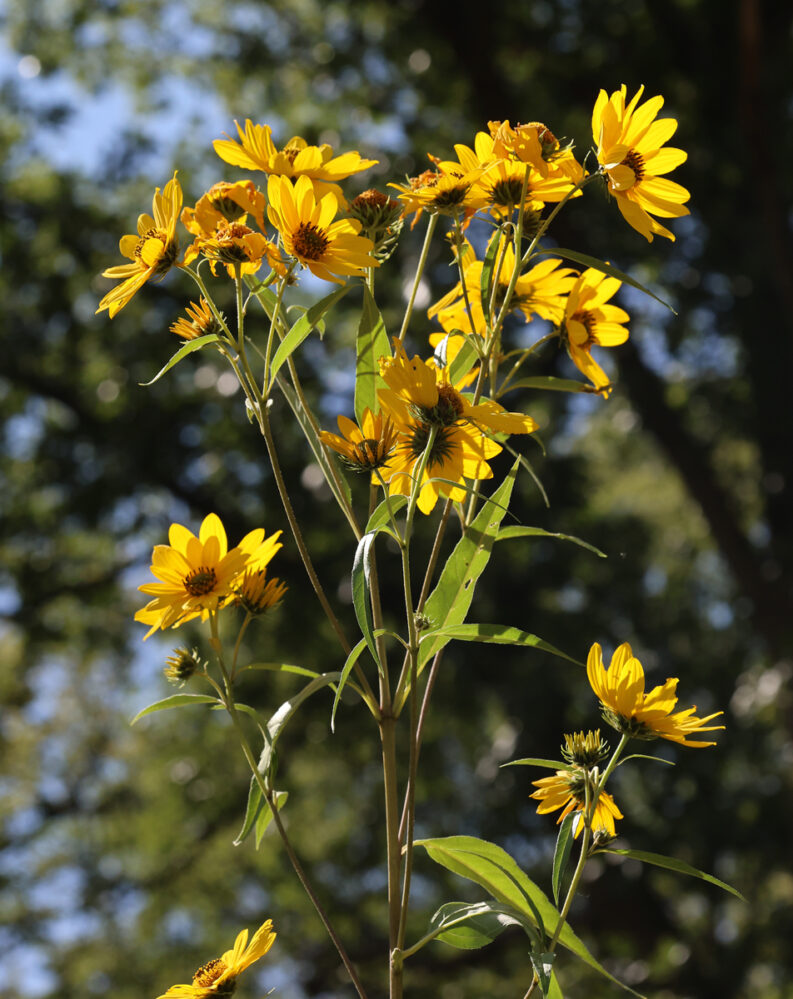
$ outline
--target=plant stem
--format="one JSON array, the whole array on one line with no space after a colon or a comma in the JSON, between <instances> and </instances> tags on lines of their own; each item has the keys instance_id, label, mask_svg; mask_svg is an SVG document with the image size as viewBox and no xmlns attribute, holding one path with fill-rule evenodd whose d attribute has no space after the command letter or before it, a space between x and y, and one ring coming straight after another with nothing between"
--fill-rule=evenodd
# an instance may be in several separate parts
<instances>
[{"instance_id":1,"label":"plant stem","mask_svg":"<svg viewBox=\"0 0 793 999\"><path fill-rule=\"evenodd\" d=\"M389 919L389 991L390 999L402 999L402 960L398 950L399 929L401 908L399 882L400 878L401 856L398 828L398 800L396 765L396 745L395 734L396 718L389 714L381 717L380 724L384 781L387 847L388 901Z\"/></svg>"},{"instance_id":2,"label":"plant stem","mask_svg":"<svg viewBox=\"0 0 793 999\"><path fill-rule=\"evenodd\" d=\"M427 258L430 244L439 218L438 214L430 214L424 242L418 264L410 296L403 320L398 340L403 341L406 334L412 313L416 296Z\"/></svg>"}]
</instances>

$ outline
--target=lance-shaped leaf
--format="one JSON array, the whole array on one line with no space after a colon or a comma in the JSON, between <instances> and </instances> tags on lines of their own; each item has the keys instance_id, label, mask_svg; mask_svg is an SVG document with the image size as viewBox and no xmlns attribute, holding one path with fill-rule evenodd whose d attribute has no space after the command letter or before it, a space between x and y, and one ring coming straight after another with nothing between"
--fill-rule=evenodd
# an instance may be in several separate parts
<instances>
[{"instance_id":1,"label":"lance-shaped leaf","mask_svg":"<svg viewBox=\"0 0 793 999\"><path fill-rule=\"evenodd\" d=\"M431 931L436 939L456 948L465 950L478 949L487 945L497 938L504 930L512 926L520 926L530 936L534 935L534 926L516 910L509 906L491 902L472 903L450 902L441 906L433 915L430 923Z\"/></svg>"},{"instance_id":2,"label":"lance-shaped leaf","mask_svg":"<svg viewBox=\"0 0 793 999\"><path fill-rule=\"evenodd\" d=\"M479 360L479 354L474 345L471 338L466 337L465 341L449 366L449 379L452 385L456 385L471 369Z\"/></svg>"},{"instance_id":3,"label":"lance-shaped leaf","mask_svg":"<svg viewBox=\"0 0 793 999\"><path fill-rule=\"evenodd\" d=\"M345 687L351 671L362 653L367 646L367 640L363 637L354 647L349 654L340 675L340 678L337 686L331 716L331 730L335 732L335 718L337 709L340 702L342 692ZM385 629L378 629L373 632L374 639L387 634L405 644L403 640L396 634Z\"/></svg>"},{"instance_id":4,"label":"lance-shaped leaf","mask_svg":"<svg viewBox=\"0 0 793 999\"><path fill-rule=\"evenodd\" d=\"M358 544L355 555L351 576L353 604L357 619L368 648L379 668L382 672L382 666L379 659L374 637L374 627L370 596L372 556L372 548L376 534L373 532L363 535Z\"/></svg>"},{"instance_id":5,"label":"lance-shaped leaf","mask_svg":"<svg viewBox=\"0 0 793 999\"><path fill-rule=\"evenodd\" d=\"M526 388L534 389L594 394L598 391L596 387L588 383L581 382L571 379L566 379L553 376L529 376L510 383L504 391L498 393L498 398L514 390Z\"/></svg>"},{"instance_id":6,"label":"lance-shaped leaf","mask_svg":"<svg viewBox=\"0 0 793 999\"><path fill-rule=\"evenodd\" d=\"M555 848L552 867L552 887L555 904L559 906L561 883L565 873L571 853L573 842L573 825L574 815L570 814L565 817L560 827Z\"/></svg>"},{"instance_id":7,"label":"lance-shaped leaf","mask_svg":"<svg viewBox=\"0 0 793 999\"><path fill-rule=\"evenodd\" d=\"M554 248L537 250L537 254L557 255L588 267L593 268L613 277L651 297L668 309L676 316L677 312L670 305L656 295L647 287L607 262L580 252L556 247Z\"/></svg>"},{"instance_id":8,"label":"lance-shaped leaf","mask_svg":"<svg viewBox=\"0 0 793 999\"><path fill-rule=\"evenodd\" d=\"M538 925L541 933L553 933L560 920L559 912L542 891L525 873L508 853L494 844L470 836L454 836L443 838L416 841L415 845L424 847L435 862L453 872L480 885L495 899L516 909L526 918ZM594 957L565 921L559 936L559 942L583 961L612 981L636 995L640 995L613 977Z\"/></svg>"},{"instance_id":9,"label":"lance-shaped leaf","mask_svg":"<svg viewBox=\"0 0 793 999\"><path fill-rule=\"evenodd\" d=\"M391 527L391 516L395 516L407 503L407 497L400 495L394 495L383 501L377 506L369 518L366 527L366 533L377 532L385 527Z\"/></svg>"},{"instance_id":10,"label":"lance-shaped leaf","mask_svg":"<svg viewBox=\"0 0 793 999\"><path fill-rule=\"evenodd\" d=\"M440 637L450 640L470 641L488 643L513 645L536 648L579 665L583 664L537 636L514 627L494 624L471 623L469 624L453 625L428 632L421 641L433 643Z\"/></svg>"},{"instance_id":11,"label":"lance-shaped leaf","mask_svg":"<svg viewBox=\"0 0 793 999\"><path fill-rule=\"evenodd\" d=\"M464 621L471 604L476 583L487 565L497 535L510 500L518 468L516 461L501 485L487 500L460 540L446 563L436 586L426 602L424 613L435 625L439 632ZM423 640L419 655L419 670L451 639L439 633L432 641Z\"/></svg>"},{"instance_id":12,"label":"lance-shaped leaf","mask_svg":"<svg viewBox=\"0 0 793 999\"><path fill-rule=\"evenodd\" d=\"M184 693L185 694L175 694L149 705L137 713L129 724L134 724L144 717L152 713L177 707L201 704L210 704L224 706L217 696L207 695Z\"/></svg>"},{"instance_id":13,"label":"lance-shaped leaf","mask_svg":"<svg viewBox=\"0 0 793 999\"><path fill-rule=\"evenodd\" d=\"M188 355L212 343L216 342L221 339L218 334L211 333L189 341L182 346L171 358L155 377L146 382L138 384L144 388L150 386L156 382L166 373Z\"/></svg>"},{"instance_id":14,"label":"lance-shaped leaf","mask_svg":"<svg viewBox=\"0 0 793 999\"><path fill-rule=\"evenodd\" d=\"M269 802L264 801L264 807L259 812L255 825L255 848L258 849L262 838L273 817L272 809ZM286 803L288 796L288 792L282 791L273 791L273 797L275 806L279 812Z\"/></svg>"},{"instance_id":15,"label":"lance-shaped leaf","mask_svg":"<svg viewBox=\"0 0 793 999\"><path fill-rule=\"evenodd\" d=\"M745 897L734 888L722 881L680 860L663 855L630 849L609 849L596 852L604 852L630 858L679 873L694 877L712 884L735 896L741 900L746 901Z\"/></svg>"},{"instance_id":16,"label":"lance-shaped leaf","mask_svg":"<svg viewBox=\"0 0 793 999\"><path fill-rule=\"evenodd\" d=\"M531 957L532 965L539 981L542 995L548 997L551 990L551 978L553 965L555 958L555 954L551 953L536 953L532 952Z\"/></svg>"},{"instance_id":17,"label":"lance-shaped leaf","mask_svg":"<svg viewBox=\"0 0 793 999\"><path fill-rule=\"evenodd\" d=\"M590 551L602 558L608 557L605 553L594 546L576 537L561 533L550 532L537 527L519 526L502 527L496 538L497 541L509 540L522 537L530 537L537 536L569 541Z\"/></svg>"},{"instance_id":18,"label":"lance-shaped leaf","mask_svg":"<svg viewBox=\"0 0 793 999\"><path fill-rule=\"evenodd\" d=\"M490 325L490 313L489 308L493 285L495 279L494 272L496 261L502 242L502 233L500 229L496 229L489 242L483 263L480 279L480 291L482 307L486 320Z\"/></svg>"},{"instance_id":19,"label":"lance-shaped leaf","mask_svg":"<svg viewBox=\"0 0 793 999\"><path fill-rule=\"evenodd\" d=\"M318 675L295 695L283 703L270 719L264 733L265 743L259 760L257 769L267 779L269 774L277 741L287 724L301 704L315 692L338 682L341 676L340 672L330 672Z\"/></svg>"},{"instance_id":20,"label":"lance-shaped leaf","mask_svg":"<svg viewBox=\"0 0 793 999\"><path fill-rule=\"evenodd\" d=\"M336 290L309 308L305 312L292 326L279 345L271 362L268 383L273 379L283 364L318 324L324 314L340 299L349 291L352 286L348 284Z\"/></svg>"},{"instance_id":21,"label":"lance-shaped leaf","mask_svg":"<svg viewBox=\"0 0 793 999\"><path fill-rule=\"evenodd\" d=\"M359 425L362 425L364 410L368 407L374 414L379 410L377 390L387 386L379 371L379 358L392 355L384 322L369 288L364 284L363 307L356 340L356 372L354 402L355 412Z\"/></svg>"},{"instance_id":22,"label":"lance-shaped leaf","mask_svg":"<svg viewBox=\"0 0 793 999\"><path fill-rule=\"evenodd\" d=\"M572 765L559 761L542 758L522 758L501 764L502 767L518 765L533 766L541 767L555 770L572 769Z\"/></svg>"}]
</instances>

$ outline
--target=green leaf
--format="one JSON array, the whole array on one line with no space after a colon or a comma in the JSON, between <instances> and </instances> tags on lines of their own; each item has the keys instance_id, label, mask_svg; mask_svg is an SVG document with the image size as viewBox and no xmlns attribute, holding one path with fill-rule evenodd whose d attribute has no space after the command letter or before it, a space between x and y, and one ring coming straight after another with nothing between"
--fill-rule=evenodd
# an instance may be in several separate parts
<instances>
[{"instance_id":1,"label":"green leaf","mask_svg":"<svg viewBox=\"0 0 793 999\"><path fill-rule=\"evenodd\" d=\"M568 770L573 768L571 766L561 761L539 758L523 758L511 761L501 764L502 767L517 765L536 766L556 770Z\"/></svg>"},{"instance_id":2,"label":"green leaf","mask_svg":"<svg viewBox=\"0 0 793 999\"><path fill-rule=\"evenodd\" d=\"M333 292L309 308L292 326L279 345L271 362L268 383L273 379L283 364L317 325L324 314L354 286L347 284Z\"/></svg>"},{"instance_id":3,"label":"green leaf","mask_svg":"<svg viewBox=\"0 0 793 999\"><path fill-rule=\"evenodd\" d=\"M510 526L501 529L496 537L496 541L508 540L521 537L537 536L569 541L590 551L602 558L608 557L604 552L592 545L576 537L561 533L550 532L537 527L515 526Z\"/></svg>"},{"instance_id":4,"label":"green leaf","mask_svg":"<svg viewBox=\"0 0 793 999\"><path fill-rule=\"evenodd\" d=\"M497 938L503 931L511 926L520 926L528 932L534 928L520 914L508 906L487 902L477 903L451 902L443 905L433 914L430 925L432 929L437 931L436 939L456 948L465 950L478 949L487 945Z\"/></svg>"},{"instance_id":5,"label":"green leaf","mask_svg":"<svg viewBox=\"0 0 793 999\"><path fill-rule=\"evenodd\" d=\"M550 978L550 986L545 999L563 999L563 994L557 980L556 974L552 971Z\"/></svg>"},{"instance_id":6,"label":"green leaf","mask_svg":"<svg viewBox=\"0 0 793 999\"><path fill-rule=\"evenodd\" d=\"M543 953L537 954L532 951L531 958L531 962L540 984L541 991L543 996L548 996L551 988L551 977L552 969L555 958L554 953Z\"/></svg>"},{"instance_id":7,"label":"green leaf","mask_svg":"<svg viewBox=\"0 0 793 999\"><path fill-rule=\"evenodd\" d=\"M363 413L367 406L374 414L379 409L377 390L387 386L379 371L379 357L391 356L391 350L384 322L368 286L364 285L363 307L356 338L356 371L354 405L355 412L359 425L362 425Z\"/></svg>"},{"instance_id":8,"label":"green leaf","mask_svg":"<svg viewBox=\"0 0 793 999\"><path fill-rule=\"evenodd\" d=\"M618 767L632 759L645 759L666 764L666 765L675 766L674 762L666 759L648 754L633 754L622 758L617 765Z\"/></svg>"},{"instance_id":9,"label":"green leaf","mask_svg":"<svg viewBox=\"0 0 793 999\"><path fill-rule=\"evenodd\" d=\"M374 626L370 596L372 548L376 535L374 531L363 535L358 544L354 559L351 577L353 603L356 617L369 650L378 666L378 670L382 671L382 666L380 662L373 634Z\"/></svg>"},{"instance_id":10,"label":"green leaf","mask_svg":"<svg viewBox=\"0 0 793 999\"><path fill-rule=\"evenodd\" d=\"M367 638L362 638L354 647L349 654L341 672L339 682L337 686L331 716L331 730L335 732L335 717L338 705L340 702L341 694L347 682L350 672L367 645ZM394 635L386 629L378 629L373 632L374 639L386 634Z\"/></svg>"},{"instance_id":11,"label":"green leaf","mask_svg":"<svg viewBox=\"0 0 793 999\"><path fill-rule=\"evenodd\" d=\"M559 906L561 882L564 876L571 852L573 843L573 825L574 815L571 813L565 817L560 827L555 848L552 867L552 887L555 904Z\"/></svg>"},{"instance_id":12,"label":"green leaf","mask_svg":"<svg viewBox=\"0 0 793 999\"><path fill-rule=\"evenodd\" d=\"M172 357L153 379L147 382L138 384L144 388L150 386L156 382L168 371L188 355L211 343L217 342L221 339L218 334L212 333L199 337L184 344Z\"/></svg>"},{"instance_id":13,"label":"green leaf","mask_svg":"<svg viewBox=\"0 0 793 999\"><path fill-rule=\"evenodd\" d=\"M479 360L479 354L470 338L466 336L465 341L457 354L452 361L449 367L449 379L452 385L456 385L470 370Z\"/></svg>"},{"instance_id":14,"label":"green leaf","mask_svg":"<svg viewBox=\"0 0 793 999\"><path fill-rule=\"evenodd\" d=\"M320 675L318 672L302 667L289 664L275 663L256 662L244 666L243 670L251 669L290 673L303 676L312 677L316 677Z\"/></svg>"},{"instance_id":15,"label":"green leaf","mask_svg":"<svg viewBox=\"0 0 793 999\"><path fill-rule=\"evenodd\" d=\"M489 242L483 263L480 280L480 293L482 306L486 321L489 325L490 317L489 307L494 278L494 272L496 261L502 241L502 233L500 229L496 229Z\"/></svg>"},{"instance_id":16,"label":"green leaf","mask_svg":"<svg viewBox=\"0 0 793 999\"><path fill-rule=\"evenodd\" d=\"M543 933L543 926L553 932L560 919L560 914L543 892L522 870L508 853L494 844L470 836L454 836L443 838L416 841L415 845L424 847L435 862L451 871L476 883L487 890L493 898L518 910L522 916L537 924ZM566 922L559 936L559 942L583 961L606 977L634 994L639 995L612 976L591 954L583 943Z\"/></svg>"},{"instance_id":17,"label":"green leaf","mask_svg":"<svg viewBox=\"0 0 793 999\"><path fill-rule=\"evenodd\" d=\"M187 705L206 704L214 704L222 706L222 702L214 695L207 695L184 693L182 694L175 694L151 704L137 713L130 723L132 725L144 717L154 712Z\"/></svg>"},{"instance_id":18,"label":"green leaf","mask_svg":"<svg viewBox=\"0 0 793 999\"><path fill-rule=\"evenodd\" d=\"M469 624L453 625L428 632L422 639L422 644L427 641L432 641L439 636L451 640L474 641L488 643L513 645L536 648L581 666L585 665L537 636L513 627L494 624L471 623Z\"/></svg>"},{"instance_id":19,"label":"green leaf","mask_svg":"<svg viewBox=\"0 0 793 999\"><path fill-rule=\"evenodd\" d=\"M445 565L437 584L426 603L424 612L440 631L463 622L470 607L476 583L489 562L494 543L510 500L518 468L516 461L503 482L486 501L459 541ZM419 669L449 642L449 638L439 634L432 642L423 641L419 655Z\"/></svg>"},{"instance_id":20,"label":"green leaf","mask_svg":"<svg viewBox=\"0 0 793 999\"><path fill-rule=\"evenodd\" d=\"M407 503L407 497L400 495L394 495L383 501L375 508L368 521L365 529L366 533L375 533L385 526L390 526L389 503L391 512L395 516Z\"/></svg>"},{"instance_id":21,"label":"green leaf","mask_svg":"<svg viewBox=\"0 0 793 999\"><path fill-rule=\"evenodd\" d=\"M575 380L560 378L553 376L531 376L510 383L506 389L498 393L498 398L516 389L525 388L556 391L596 394L597 390L593 385Z\"/></svg>"},{"instance_id":22,"label":"green leaf","mask_svg":"<svg viewBox=\"0 0 793 999\"><path fill-rule=\"evenodd\" d=\"M558 248L537 250L537 254L558 255L588 267L596 269L619 280L644 293L658 302L668 309L676 316L677 312L670 305L639 282L612 265L597 258L576 251Z\"/></svg>"},{"instance_id":23,"label":"green leaf","mask_svg":"<svg viewBox=\"0 0 793 999\"><path fill-rule=\"evenodd\" d=\"M279 376L278 384L300 425L306 438L332 492L337 497L342 493L348 509L352 509L352 503L350 487L345 477L340 470L338 463L334 455L330 454L321 442L315 430L314 425L306 413L296 394L283 378ZM344 504L339 499L340 505Z\"/></svg>"},{"instance_id":24,"label":"green leaf","mask_svg":"<svg viewBox=\"0 0 793 999\"><path fill-rule=\"evenodd\" d=\"M239 846L249 834L263 806L269 808L262 793L255 776L252 776L250 781L245 815L244 818L242 828L233 842L233 846Z\"/></svg>"},{"instance_id":25,"label":"green leaf","mask_svg":"<svg viewBox=\"0 0 793 999\"><path fill-rule=\"evenodd\" d=\"M331 672L318 675L293 697L283 703L268 722L265 732L265 744L261 753L257 768L267 781L269 777L276 743L286 725L299 707L307 698L317 691L338 682L341 676L340 672Z\"/></svg>"},{"instance_id":26,"label":"green leaf","mask_svg":"<svg viewBox=\"0 0 793 999\"><path fill-rule=\"evenodd\" d=\"M258 850L263 836L271 821L273 816L272 810L269 803L265 802L265 807L261 809L255 824L255 848ZM275 805L279 812L288 799L288 792L273 791L273 797L275 801Z\"/></svg>"},{"instance_id":27,"label":"green leaf","mask_svg":"<svg viewBox=\"0 0 793 999\"><path fill-rule=\"evenodd\" d=\"M642 851L627 849L608 849L596 851L604 852L627 857L656 866L700 879L716 886L733 895L741 900L746 901L745 897L734 888L722 881L680 860L666 856Z\"/></svg>"}]
</instances>

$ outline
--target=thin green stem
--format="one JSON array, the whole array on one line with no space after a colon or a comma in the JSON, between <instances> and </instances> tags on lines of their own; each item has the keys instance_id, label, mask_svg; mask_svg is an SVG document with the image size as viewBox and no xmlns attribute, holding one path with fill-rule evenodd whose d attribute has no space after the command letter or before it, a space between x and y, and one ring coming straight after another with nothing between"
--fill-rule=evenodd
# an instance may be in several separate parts
<instances>
[{"instance_id":1,"label":"thin green stem","mask_svg":"<svg viewBox=\"0 0 793 999\"><path fill-rule=\"evenodd\" d=\"M395 734L396 718L392 715L384 715L380 721L384 783L385 809L387 845L387 864L389 931L389 991L390 999L402 999L402 960L398 945L401 906L399 885L401 862L400 844L398 834L398 799L396 765L396 745Z\"/></svg>"},{"instance_id":2,"label":"thin green stem","mask_svg":"<svg viewBox=\"0 0 793 999\"><path fill-rule=\"evenodd\" d=\"M404 341L411 317L416 296L427 259L429 248L439 217L437 213L430 215L427 229L413 284L400 331L399 340Z\"/></svg>"},{"instance_id":3,"label":"thin green stem","mask_svg":"<svg viewBox=\"0 0 793 999\"><path fill-rule=\"evenodd\" d=\"M594 179L598 177L602 174L602 167L600 169L591 174L583 176L565 195L562 200L558 202L545 220L543 220L538 230L521 260L521 266L525 266L529 262L540 239L544 236L555 217L568 202L577 192L581 190Z\"/></svg>"}]
</instances>

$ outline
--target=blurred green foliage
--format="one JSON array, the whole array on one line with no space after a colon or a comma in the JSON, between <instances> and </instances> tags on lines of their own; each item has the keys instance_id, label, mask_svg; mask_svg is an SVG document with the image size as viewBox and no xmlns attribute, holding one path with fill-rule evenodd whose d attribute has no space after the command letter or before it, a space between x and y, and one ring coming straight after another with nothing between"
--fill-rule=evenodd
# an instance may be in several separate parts
<instances>
[{"instance_id":1,"label":"blurred green foliage","mask_svg":"<svg viewBox=\"0 0 793 999\"><path fill-rule=\"evenodd\" d=\"M82 89L38 100L24 76L6 76L0 117L0 300L2 304L0 598L2 806L0 932L8 998L156 995L229 946L239 928L273 916L280 938L245 994L275 986L284 999L351 994L271 831L260 848L231 846L245 810L246 770L224 718L195 709L156 715L130 730L129 717L167 692L159 671L171 646L131 625L150 552L174 519L195 525L210 509L220 513L234 541L251 527L286 528L258 437L211 357L193 356L150 389L140 389L176 347L167 329L192 293L175 274L139 294L112 322L93 314L118 242L173 167L142 122L164 115L189 202L221 174L210 147L196 144L202 116L179 113L186 89L228 108L228 117L271 122L282 141L295 133L379 158L374 184L423 169L425 151L445 156L493 118L541 119L587 148L589 111L599 88L646 85L680 121L678 143L691 154L678 179L692 190L692 217L675 225L678 242L646 244L602 197L565 212L553 238L626 267L675 304L676 317L628 293L632 342L612 353L620 387L609 402L550 394L529 399L549 454L529 451L552 500L548 511L527 476L518 481L515 512L522 522L581 536L609 553L604 561L572 545L539 538L499 545L478 592L473 618L524 627L582 659L591 642L632 641L653 681L680 675L681 696L704 712L725 707L727 730L714 750L660 749L677 767L641 763L621 770L614 791L627 817L619 829L631 847L673 854L733 883L750 899L746 906L710 887L633 863L591 863L573 923L609 967L636 988L664 999L782 999L791 993L793 920L790 655L793 456L788 379L793 369L789 45L793 13L786 4L553 0L449 7L429 0L277 0L273 2L6 0L3 23L12 51L40 62L40 82L76 81ZM417 835L474 834L502 843L546 887L555 828L528 803L529 772L498 767L510 757L553 754L564 730L598 724L593 699L580 671L537 653L459 644L449 648L438 682L422 757ZM383 964L385 870L378 738L346 697L331 737L329 696L312 698L280 745L289 829L368 982ZM433 944L408 965L408 994L446 999L524 994L528 973L524 944L508 932L486 951L466 953ZM355 625L347 589L351 553L282 402L273 419L295 504L320 572L351 634ZM248 632L250 654L326 670L341 665L289 540L273 565L291 587L282 609ZM81 104L118 87L140 112L91 137L100 158L92 174L57 169L36 151L42 135L57 143ZM355 315L343 304L300 363L327 426L348 397ZM410 941L441 902L477 895L419 857ZM240 697L274 710L295 687L288 677L258 675L245 681ZM567 959L560 969L567 997L601 997L616 992ZM378 298L397 301L419 228L378 281ZM433 300L451 281L438 245L429 273ZM412 346L424 351L430 324L418 316ZM548 357L548 373L569 374L564 361Z\"/></svg>"}]
</instances>

